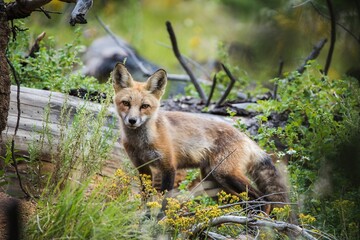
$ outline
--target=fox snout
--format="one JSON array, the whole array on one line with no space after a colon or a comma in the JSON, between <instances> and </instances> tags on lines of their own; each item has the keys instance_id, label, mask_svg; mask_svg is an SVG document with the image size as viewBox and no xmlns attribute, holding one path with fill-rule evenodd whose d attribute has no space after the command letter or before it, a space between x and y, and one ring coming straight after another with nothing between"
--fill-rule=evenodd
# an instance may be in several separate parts
<instances>
[{"instance_id":1,"label":"fox snout","mask_svg":"<svg viewBox=\"0 0 360 240\"><path fill-rule=\"evenodd\" d=\"M125 118L123 118L123 121L126 127L133 129L140 127L146 120L146 119L144 116L143 118L139 117L129 116L125 116Z\"/></svg>"}]
</instances>

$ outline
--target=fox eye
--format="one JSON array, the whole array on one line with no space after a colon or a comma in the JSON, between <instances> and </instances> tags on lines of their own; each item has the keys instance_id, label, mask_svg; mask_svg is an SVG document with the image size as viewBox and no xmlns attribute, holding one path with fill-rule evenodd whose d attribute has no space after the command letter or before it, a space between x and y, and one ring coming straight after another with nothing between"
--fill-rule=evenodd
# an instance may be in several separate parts
<instances>
[{"instance_id":1,"label":"fox eye","mask_svg":"<svg viewBox=\"0 0 360 240\"><path fill-rule=\"evenodd\" d=\"M130 105L130 102L128 101L122 101L122 104L127 107L131 106Z\"/></svg>"},{"instance_id":2,"label":"fox eye","mask_svg":"<svg viewBox=\"0 0 360 240\"><path fill-rule=\"evenodd\" d=\"M148 104L142 104L141 107L141 109L146 109L150 107L150 105Z\"/></svg>"}]
</instances>

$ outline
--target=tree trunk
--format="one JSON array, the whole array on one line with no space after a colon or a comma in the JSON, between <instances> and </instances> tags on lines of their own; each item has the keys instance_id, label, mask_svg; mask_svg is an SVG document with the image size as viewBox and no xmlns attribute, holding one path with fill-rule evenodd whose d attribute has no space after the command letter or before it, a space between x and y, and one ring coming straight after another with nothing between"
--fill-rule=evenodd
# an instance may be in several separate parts
<instances>
[{"instance_id":1,"label":"tree trunk","mask_svg":"<svg viewBox=\"0 0 360 240\"><path fill-rule=\"evenodd\" d=\"M8 114L10 98L10 85L11 85L10 81L9 68L5 56L8 43L10 34L10 30L5 11L4 2L3 0L0 0L0 146L2 146L2 139L1 135L2 131L6 128ZM0 149L0 153L4 150Z\"/></svg>"}]
</instances>

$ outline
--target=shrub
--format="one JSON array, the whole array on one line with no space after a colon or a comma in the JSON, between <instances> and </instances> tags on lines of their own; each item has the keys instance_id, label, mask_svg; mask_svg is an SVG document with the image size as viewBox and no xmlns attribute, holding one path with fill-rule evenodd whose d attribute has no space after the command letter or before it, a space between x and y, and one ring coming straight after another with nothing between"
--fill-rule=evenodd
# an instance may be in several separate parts
<instances>
[{"instance_id":1,"label":"shrub","mask_svg":"<svg viewBox=\"0 0 360 240\"><path fill-rule=\"evenodd\" d=\"M352 239L353 233L344 234L344 229L359 229L359 222L355 219L360 219L360 211L355 208L347 215L334 214L340 207L337 203L347 201L351 203L358 202L360 195L359 189L349 181L349 171L345 172L339 152L343 145L352 141L359 132L360 120L360 90L358 81L352 78L332 79L322 75L316 63L310 63L305 74L301 75L295 72L288 75L286 79L274 79L278 86L279 100L260 101L260 111L264 112L257 117L260 123L259 133L255 138L262 146L277 153L279 157L286 156L289 161L288 169L295 199L300 201L300 198L304 198L304 204L302 210L316 217L318 225L335 232L343 239ZM275 114L287 115L287 121L285 125L277 126L270 125L268 120ZM357 161L352 161L354 169Z\"/></svg>"}]
</instances>

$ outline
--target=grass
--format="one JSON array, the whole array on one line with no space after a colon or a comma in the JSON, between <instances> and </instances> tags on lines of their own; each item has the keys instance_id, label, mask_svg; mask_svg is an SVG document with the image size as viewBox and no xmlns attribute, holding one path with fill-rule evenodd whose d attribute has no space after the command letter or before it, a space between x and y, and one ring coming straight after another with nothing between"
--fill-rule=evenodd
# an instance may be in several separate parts
<instances>
[{"instance_id":1,"label":"grass","mask_svg":"<svg viewBox=\"0 0 360 240\"><path fill-rule=\"evenodd\" d=\"M153 239L150 231L143 231L139 224L144 213L140 208L141 202L139 198L130 198L130 192L122 192L114 196L108 191L112 188L111 179L104 179L97 182L93 190L89 190L90 182L67 184L61 192L48 198L42 198L38 203L38 211L28 223L25 232L26 239L110 239Z\"/></svg>"}]
</instances>

